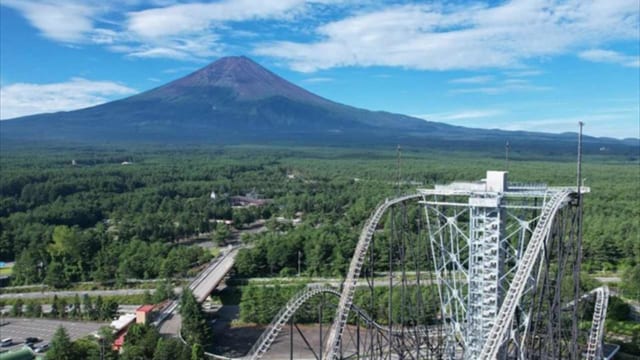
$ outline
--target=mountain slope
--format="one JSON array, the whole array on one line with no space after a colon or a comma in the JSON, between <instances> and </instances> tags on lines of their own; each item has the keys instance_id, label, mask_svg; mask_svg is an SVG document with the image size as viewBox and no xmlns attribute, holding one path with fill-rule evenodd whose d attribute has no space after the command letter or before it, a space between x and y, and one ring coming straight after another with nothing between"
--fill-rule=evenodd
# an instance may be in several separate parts
<instances>
[{"instance_id":1,"label":"mountain slope","mask_svg":"<svg viewBox=\"0 0 640 360\"><path fill-rule=\"evenodd\" d=\"M558 146L561 142L574 147L575 135L501 131L463 128L385 112L374 112L337 103L311 93L285 80L245 57L227 57L219 60L193 73L162 86L127 98L76 111L34 115L0 122L0 136L5 139L55 140L81 142L197 142L258 142L281 141L299 143L372 144L401 142L452 147L464 141L465 146L502 147L506 139L528 142L539 146L541 142ZM615 139L586 140L596 145L627 146Z\"/></svg>"},{"instance_id":2,"label":"mountain slope","mask_svg":"<svg viewBox=\"0 0 640 360\"><path fill-rule=\"evenodd\" d=\"M336 103L313 94L277 76L246 57L229 57L221 59L198 71L165 85L131 97L81 110L29 116L2 122L2 132L19 137L50 139L142 140L163 140L173 141L205 139L209 136L217 137L222 131L227 136L240 136L249 132L259 131L266 137L295 133L310 133L314 135L355 131L372 131L379 128L396 129L415 129L424 131L449 127L438 124L430 125L422 120L381 112L372 112Z\"/></svg>"}]
</instances>

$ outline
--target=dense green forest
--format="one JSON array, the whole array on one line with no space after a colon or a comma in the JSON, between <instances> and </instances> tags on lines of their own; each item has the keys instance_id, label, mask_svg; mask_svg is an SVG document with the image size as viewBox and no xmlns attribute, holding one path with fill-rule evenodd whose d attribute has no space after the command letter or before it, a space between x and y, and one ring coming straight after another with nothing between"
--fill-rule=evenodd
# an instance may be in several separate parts
<instances>
[{"instance_id":1,"label":"dense green forest","mask_svg":"<svg viewBox=\"0 0 640 360\"><path fill-rule=\"evenodd\" d=\"M268 231L247 238L254 246L241 252L237 260L237 271L240 276L295 274L300 256L302 272L307 275L343 276L350 260L361 226L377 203L388 196L455 180L476 180L482 178L488 169L505 169L503 154L461 153L404 149L399 163L395 149L372 149L237 147L176 149L168 148L111 149L86 147L72 148L2 149L0 189L0 261L16 261L11 284L19 285L44 282L52 286L63 287L75 281L94 280L102 282L121 281L132 278L182 277L194 267L207 261L211 255L200 247L190 246L184 240L195 234L225 234L228 230L214 219L232 220L237 228L259 219L266 219ZM592 189L585 199L584 236L585 269L589 271L614 270L627 271L630 277L640 278L640 169L637 158L586 156L583 171L585 184ZM542 154L519 154L515 149L508 168L510 180L524 182L545 182L551 185L572 185L576 182L574 156L547 158ZM253 192L270 202L261 208L235 209L230 206L229 197ZM302 223L296 227L275 219L301 217ZM630 284L628 290L638 296L640 291Z\"/></svg>"}]
</instances>

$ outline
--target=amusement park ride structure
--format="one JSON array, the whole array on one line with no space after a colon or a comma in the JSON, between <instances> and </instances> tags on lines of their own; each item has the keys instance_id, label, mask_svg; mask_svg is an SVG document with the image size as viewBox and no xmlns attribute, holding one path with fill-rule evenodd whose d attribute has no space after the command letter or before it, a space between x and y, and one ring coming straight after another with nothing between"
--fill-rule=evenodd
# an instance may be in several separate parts
<instances>
[{"instance_id":1,"label":"amusement park ride structure","mask_svg":"<svg viewBox=\"0 0 640 360\"><path fill-rule=\"evenodd\" d=\"M456 182L385 200L378 205L365 223L357 242L345 279L340 289L316 286L310 287L291 298L245 357L257 360L265 356L285 325L292 322L303 304L318 295L330 294L338 298L332 323L325 337L320 325L319 349L310 349L315 359L580 359L599 359L603 357L603 330L609 293L605 286L588 293L579 285L582 254L582 197L591 191L578 180L574 187L552 187L539 183L509 183L507 171L487 171L485 179L474 182ZM592 316L584 303L595 295L595 309ZM578 323L592 318L590 330L582 331ZM579 142L578 178L581 179L581 142Z\"/></svg>"},{"instance_id":2,"label":"amusement park ride structure","mask_svg":"<svg viewBox=\"0 0 640 360\"><path fill-rule=\"evenodd\" d=\"M327 293L339 297L332 325L314 356L324 359L355 358L396 359L517 359L597 358L601 356L603 323L607 301L598 300L592 328L588 336L579 332L577 324L582 315L580 300L584 298L579 286L580 256L579 246L581 212L579 202L589 187L549 187L543 184L509 183L505 171L488 171L485 179L477 182L457 182L428 189L419 189L417 193L386 200L379 205L364 225L341 290L319 287L308 288L289 302L248 354L249 359L263 357L282 329L304 302L321 293ZM374 313L384 304L374 304L373 296L355 307L356 292L373 293L374 283L371 279L382 270L388 274L402 274L399 281L390 275L387 292L388 310L383 317ZM345 346L345 331L354 321L358 317L358 345ZM393 229L390 234L379 228L385 214L389 215L385 222ZM400 318L393 314L392 305L393 300L402 309ZM428 320L424 313L434 301L438 303ZM381 245L388 246L387 253L380 257ZM358 280L364 277L369 285L360 286ZM420 216L408 222L407 213ZM363 333L359 328L362 321L366 329ZM412 206L419 211L408 211Z\"/></svg>"}]
</instances>

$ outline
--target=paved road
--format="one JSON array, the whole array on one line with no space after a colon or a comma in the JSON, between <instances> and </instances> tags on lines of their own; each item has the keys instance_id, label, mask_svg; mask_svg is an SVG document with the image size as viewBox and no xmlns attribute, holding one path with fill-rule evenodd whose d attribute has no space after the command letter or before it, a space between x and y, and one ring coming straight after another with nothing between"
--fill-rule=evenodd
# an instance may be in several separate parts
<instances>
[{"instance_id":1,"label":"paved road","mask_svg":"<svg viewBox=\"0 0 640 360\"><path fill-rule=\"evenodd\" d=\"M3 338L12 338L14 342L14 346L1 348L4 350L9 349L21 348L24 344L25 337L36 337L43 339L38 345L48 343L59 326L63 326L67 331L72 340L87 336L100 329L100 327L109 325L108 323L94 322L80 322L46 319L7 318L3 318L0 328L0 332Z\"/></svg>"},{"instance_id":2,"label":"paved road","mask_svg":"<svg viewBox=\"0 0 640 360\"><path fill-rule=\"evenodd\" d=\"M193 292L197 300L202 303L207 297L222 281L233 266L240 247L232 247L232 248L224 250L222 254L211 262L192 282L189 287ZM173 301L168 307L159 314L158 319L155 323L158 327L160 334L171 336L176 336L181 326L181 318L178 312L179 305L178 301Z\"/></svg>"},{"instance_id":3,"label":"paved road","mask_svg":"<svg viewBox=\"0 0 640 360\"><path fill-rule=\"evenodd\" d=\"M189 287L192 291L198 302L202 303L213 290L221 283L224 278L233 267L237 255L239 250L238 248L233 248L228 252L215 260L191 283Z\"/></svg>"}]
</instances>

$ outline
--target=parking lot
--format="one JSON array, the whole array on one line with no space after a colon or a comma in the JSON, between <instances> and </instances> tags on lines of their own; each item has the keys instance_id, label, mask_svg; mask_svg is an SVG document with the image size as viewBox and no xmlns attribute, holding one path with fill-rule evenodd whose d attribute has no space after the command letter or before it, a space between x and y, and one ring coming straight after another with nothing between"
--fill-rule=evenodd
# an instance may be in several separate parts
<instances>
[{"instance_id":1,"label":"parking lot","mask_svg":"<svg viewBox=\"0 0 640 360\"><path fill-rule=\"evenodd\" d=\"M100 322L88 322L68 321L48 319L8 318L2 318L2 322L0 328L0 339L12 338L14 343L13 346L3 347L2 350L21 348L24 344L25 337L36 337L43 340L36 345L49 343L53 335L59 326L63 326L67 331L72 340L87 336L96 331L103 326L108 326L108 323Z\"/></svg>"}]
</instances>

